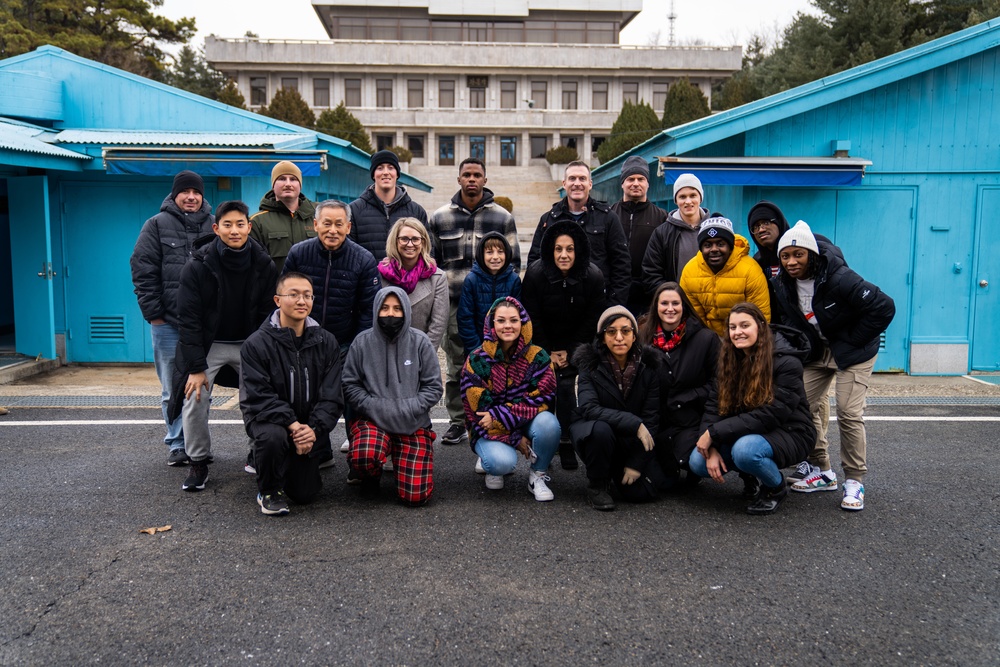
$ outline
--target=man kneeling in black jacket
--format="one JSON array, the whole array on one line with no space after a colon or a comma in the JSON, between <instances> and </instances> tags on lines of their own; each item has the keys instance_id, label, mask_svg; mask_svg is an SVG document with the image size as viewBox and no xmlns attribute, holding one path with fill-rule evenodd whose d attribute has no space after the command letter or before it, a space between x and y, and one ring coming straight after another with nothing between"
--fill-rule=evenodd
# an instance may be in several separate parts
<instances>
[{"instance_id":1,"label":"man kneeling in black jacket","mask_svg":"<svg viewBox=\"0 0 1000 667\"><path fill-rule=\"evenodd\" d=\"M289 513L286 497L303 505L315 499L321 487L319 468L319 454L329 448L329 435L343 412L341 385L342 363L337 339L309 317L314 297L312 281L303 274L290 271L279 279L274 300L278 308L245 342L241 351L243 394L240 402L247 433L254 440L254 458L259 493L257 499L263 514L282 515Z\"/></svg>"}]
</instances>

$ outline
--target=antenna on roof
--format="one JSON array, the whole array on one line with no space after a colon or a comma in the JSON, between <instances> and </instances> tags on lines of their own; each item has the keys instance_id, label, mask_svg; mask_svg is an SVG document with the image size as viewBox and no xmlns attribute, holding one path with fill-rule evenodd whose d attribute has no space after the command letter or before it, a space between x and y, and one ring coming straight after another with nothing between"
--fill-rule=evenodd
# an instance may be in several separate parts
<instances>
[{"instance_id":1,"label":"antenna on roof","mask_svg":"<svg viewBox=\"0 0 1000 667\"><path fill-rule=\"evenodd\" d=\"M669 38L668 42L669 46L676 46L675 35L675 23L677 17L675 11L675 1L671 0L669 13L667 17L669 24Z\"/></svg>"}]
</instances>

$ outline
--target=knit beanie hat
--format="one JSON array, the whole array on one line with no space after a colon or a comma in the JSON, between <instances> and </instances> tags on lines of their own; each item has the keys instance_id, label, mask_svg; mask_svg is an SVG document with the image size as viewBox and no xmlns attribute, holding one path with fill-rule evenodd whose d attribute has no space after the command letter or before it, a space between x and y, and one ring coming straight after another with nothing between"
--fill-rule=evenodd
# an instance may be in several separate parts
<instances>
[{"instance_id":1,"label":"knit beanie hat","mask_svg":"<svg viewBox=\"0 0 1000 667\"><path fill-rule=\"evenodd\" d=\"M401 172L399 161L397 156L392 151L386 150L379 150L371 156L370 177L374 181L375 170L379 165L389 163L396 169L397 178Z\"/></svg>"},{"instance_id":2,"label":"knit beanie hat","mask_svg":"<svg viewBox=\"0 0 1000 667\"><path fill-rule=\"evenodd\" d=\"M620 184L624 184L625 180L629 177L635 175L643 175L648 181L649 177L649 170L647 162L641 156L630 156L622 165L620 180Z\"/></svg>"},{"instance_id":3,"label":"knit beanie hat","mask_svg":"<svg viewBox=\"0 0 1000 667\"><path fill-rule=\"evenodd\" d=\"M748 225L751 229L757 220L777 220L780 216L780 212L776 210L776 208L767 204L761 203L754 206L748 217Z\"/></svg>"},{"instance_id":4,"label":"knit beanie hat","mask_svg":"<svg viewBox=\"0 0 1000 667\"><path fill-rule=\"evenodd\" d=\"M183 191L189 189L194 189L204 197L204 183L202 177L198 174L189 170L185 170L178 173L174 178L171 193L171 199L175 199Z\"/></svg>"},{"instance_id":5,"label":"knit beanie hat","mask_svg":"<svg viewBox=\"0 0 1000 667\"><path fill-rule=\"evenodd\" d=\"M633 314L626 308L620 305L616 305L608 308L601 314L598 321L597 334L600 335L609 324L619 318L624 317L628 318L633 329L637 331L638 327L637 322Z\"/></svg>"},{"instance_id":6,"label":"knit beanie hat","mask_svg":"<svg viewBox=\"0 0 1000 667\"><path fill-rule=\"evenodd\" d=\"M272 186L279 176L286 175L294 176L302 184L302 176L301 171L292 161L281 161L274 166L271 173L271 180Z\"/></svg>"},{"instance_id":7,"label":"knit beanie hat","mask_svg":"<svg viewBox=\"0 0 1000 667\"><path fill-rule=\"evenodd\" d=\"M814 253L819 254L818 244L808 224L804 220L800 220L784 234L783 234L778 243L777 248L778 253L784 248L792 246L803 247L814 252Z\"/></svg>"},{"instance_id":8,"label":"knit beanie hat","mask_svg":"<svg viewBox=\"0 0 1000 667\"><path fill-rule=\"evenodd\" d=\"M686 187L691 187L698 191L700 196L704 201L704 191L700 180L695 175L688 173L683 173L675 181L673 187L673 197L676 202L677 193L682 189Z\"/></svg>"},{"instance_id":9,"label":"knit beanie hat","mask_svg":"<svg viewBox=\"0 0 1000 667\"><path fill-rule=\"evenodd\" d=\"M732 222L728 219L720 216L707 218L700 224L697 240L699 247L705 240L719 238L726 240L730 246L735 246L735 237Z\"/></svg>"}]
</instances>

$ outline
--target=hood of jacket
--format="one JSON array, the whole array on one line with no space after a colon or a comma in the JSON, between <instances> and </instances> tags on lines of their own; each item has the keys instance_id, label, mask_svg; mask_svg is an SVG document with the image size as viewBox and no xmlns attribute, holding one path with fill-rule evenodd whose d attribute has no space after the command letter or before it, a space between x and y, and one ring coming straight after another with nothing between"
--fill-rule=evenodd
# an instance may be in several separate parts
<instances>
[{"instance_id":1,"label":"hood of jacket","mask_svg":"<svg viewBox=\"0 0 1000 667\"><path fill-rule=\"evenodd\" d=\"M262 198L258 207L262 211L276 212L287 215L292 215L285 204L276 198L273 190L269 190ZM299 206L294 216L304 219L312 220L315 212L315 205L302 194L298 196Z\"/></svg>"},{"instance_id":2,"label":"hood of jacket","mask_svg":"<svg viewBox=\"0 0 1000 667\"><path fill-rule=\"evenodd\" d=\"M774 343L773 347L775 356L789 355L797 358L804 363L808 357L811 350L811 344L806 333L793 327L783 325L773 324L771 328L774 336Z\"/></svg>"},{"instance_id":3,"label":"hood of jacket","mask_svg":"<svg viewBox=\"0 0 1000 667\"><path fill-rule=\"evenodd\" d=\"M204 223L212 214L212 208L208 201L203 198L202 206L199 210L191 213L187 213L181 210L177 205L174 199L168 194L162 203L160 208L160 212L169 213L188 226L196 227Z\"/></svg>"},{"instance_id":4,"label":"hood of jacket","mask_svg":"<svg viewBox=\"0 0 1000 667\"><path fill-rule=\"evenodd\" d=\"M452 197L451 204L465 211L474 212L488 205L494 205L494 193L488 188L483 187L483 196L477 205L471 210L466 207L461 197L462 191L460 190Z\"/></svg>"},{"instance_id":5,"label":"hood of jacket","mask_svg":"<svg viewBox=\"0 0 1000 667\"><path fill-rule=\"evenodd\" d=\"M532 344L532 325L529 315L518 299L508 296L496 300L490 308L484 322L484 339L482 347L484 352L493 359L499 361L508 361L522 354ZM505 357L499 344L494 325L494 317L496 309L503 304L515 307L520 314L521 328L519 339L513 348L509 358Z\"/></svg>"},{"instance_id":6,"label":"hood of jacket","mask_svg":"<svg viewBox=\"0 0 1000 667\"><path fill-rule=\"evenodd\" d=\"M388 295L395 295L400 301L403 311L404 326L395 339L397 341L404 337L410 328L411 320L411 305L409 299L404 290L396 286L389 286L381 289L377 292L373 300L372 322L373 324L372 329L373 335L378 337L386 343L390 342L384 333L378 325L379 312Z\"/></svg>"},{"instance_id":7,"label":"hood of jacket","mask_svg":"<svg viewBox=\"0 0 1000 667\"><path fill-rule=\"evenodd\" d=\"M762 200L751 208L748 213L747 220L748 237L753 240L753 236L749 231L749 221L753 215L754 211L760 209L768 209L774 213L774 219L779 230L775 242L775 249L777 246L777 241L790 228L784 215L778 206L772 202L766 200ZM754 239L754 244L757 248L760 255L760 259L769 265L775 265L779 263L776 250L770 250L759 246Z\"/></svg>"},{"instance_id":8,"label":"hood of jacket","mask_svg":"<svg viewBox=\"0 0 1000 667\"><path fill-rule=\"evenodd\" d=\"M401 206L405 205L411 201L410 197L403 186L397 185L393 200L388 205L379 199L375 191L375 184L373 183L367 187L361 195L360 198L376 209L383 210L390 212Z\"/></svg>"},{"instance_id":9,"label":"hood of jacket","mask_svg":"<svg viewBox=\"0 0 1000 667\"><path fill-rule=\"evenodd\" d=\"M559 220L551 225L544 233L540 247L540 260L546 272L550 277L561 276L563 272L555 265L554 251L556 240L560 235L568 235L573 239L575 252L574 264L569 271L569 277L580 280L589 270L591 259L590 243L585 230L580 224L569 220Z\"/></svg>"},{"instance_id":10,"label":"hood of jacket","mask_svg":"<svg viewBox=\"0 0 1000 667\"><path fill-rule=\"evenodd\" d=\"M671 224L681 226L685 228L690 228L690 226L681 218L679 209L674 209L668 213L666 221ZM700 213L699 223L711 216L711 215L708 209L702 207L698 209Z\"/></svg>"},{"instance_id":11,"label":"hood of jacket","mask_svg":"<svg viewBox=\"0 0 1000 667\"><path fill-rule=\"evenodd\" d=\"M497 276L501 275L511 266L512 258L512 250L508 241L505 236L499 232L494 231L486 234L481 240L475 251L475 264L473 268L479 268L481 272L488 276L492 275L486 266L484 259L485 251L484 247L487 240L492 239L497 239L502 243L505 254L505 262L501 269L497 272Z\"/></svg>"}]
</instances>

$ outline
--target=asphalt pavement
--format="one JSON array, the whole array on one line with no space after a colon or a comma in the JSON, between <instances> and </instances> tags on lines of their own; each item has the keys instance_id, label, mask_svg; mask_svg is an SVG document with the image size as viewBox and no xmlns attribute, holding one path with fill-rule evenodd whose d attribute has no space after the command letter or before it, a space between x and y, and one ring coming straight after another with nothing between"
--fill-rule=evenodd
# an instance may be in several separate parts
<instances>
[{"instance_id":1,"label":"asphalt pavement","mask_svg":"<svg viewBox=\"0 0 1000 667\"><path fill-rule=\"evenodd\" d=\"M994 406L877 405L869 407L869 472L864 512L843 512L838 493L791 494L774 516L748 517L735 475L721 486L705 481L693 492L599 514L586 505L584 472L563 472L556 461L551 472L555 501L540 504L528 493L524 463L501 491L486 491L468 446L435 447L435 494L429 506L410 510L395 503L388 474L379 499L363 500L345 482L347 466L339 454L318 501L277 519L259 513L254 478L242 471L245 440L236 409L212 410L215 460L205 492L181 492L185 469L167 468L158 409L18 408L0 419L0 466L3 472L0 665L150 664L599 665L995 665L1000 663L1000 552L997 541L1000 492L994 470L1000 447L1000 411ZM150 535L139 530L170 525L170 530Z\"/></svg>"}]
</instances>

